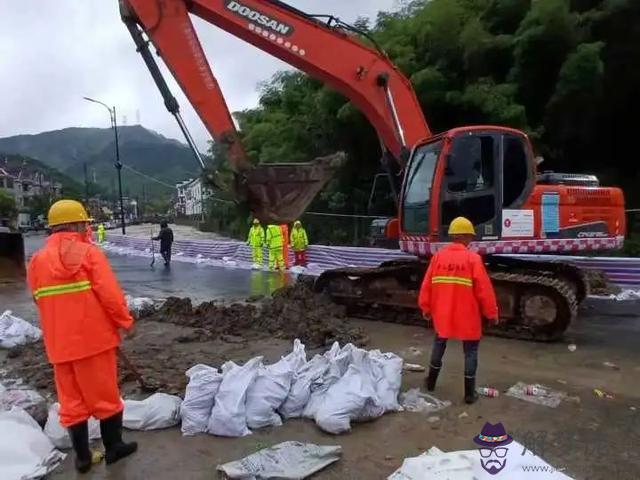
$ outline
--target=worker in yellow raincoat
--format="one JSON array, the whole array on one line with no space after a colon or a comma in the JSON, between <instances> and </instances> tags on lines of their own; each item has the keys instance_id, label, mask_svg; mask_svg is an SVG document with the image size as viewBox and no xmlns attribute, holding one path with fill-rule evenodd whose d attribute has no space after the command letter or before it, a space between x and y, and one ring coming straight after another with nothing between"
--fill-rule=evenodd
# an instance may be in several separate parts
<instances>
[{"instance_id":1,"label":"worker in yellow raincoat","mask_svg":"<svg viewBox=\"0 0 640 480\"><path fill-rule=\"evenodd\" d=\"M106 234L106 230L103 223L100 223L98 226L97 231L98 243L103 243L105 239Z\"/></svg>"},{"instance_id":2,"label":"worker in yellow raincoat","mask_svg":"<svg viewBox=\"0 0 640 480\"><path fill-rule=\"evenodd\" d=\"M267 226L266 233L266 244L269 250L269 266L270 270L276 270L274 269L284 270L285 267L283 257L283 245L284 241L281 229L279 225L271 224Z\"/></svg>"},{"instance_id":3,"label":"worker in yellow raincoat","mask_svg":"<svg viewBox=\"0 0 640 480\"><path fill-rule=\"evenodd\" d=\"M263 263L263 248L265 241L265 232L257 218L253 220L253 224L248 235L247 244L252 248L252 260L255 267L262 267Z\"/></svg>"},{"instance_id":4,"label":"worker in yellow raincoat","mask_svg":"<svg viewBox=\"0 0 640 480\"><path fill-rule=\"evenodd\" d=\"M295 221L290 237L290 242L294 251L295 259L295 266L306 266L307 262L306 251L309 244L307 234L300 221Z\"/></svg>"}]
</instances>

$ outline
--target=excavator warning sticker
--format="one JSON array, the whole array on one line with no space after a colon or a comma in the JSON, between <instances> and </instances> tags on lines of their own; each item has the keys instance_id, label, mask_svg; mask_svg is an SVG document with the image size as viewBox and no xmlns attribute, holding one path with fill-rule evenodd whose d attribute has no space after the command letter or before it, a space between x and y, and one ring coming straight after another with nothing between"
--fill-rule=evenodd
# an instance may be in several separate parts
<instances>
[{"instance_id":1,"label":"excavator warning sticker","mask_svg":"<svg viewBox=\"0 0 640 480\"><path fill-rule=\"evenodd\" d=\"M534 236L534 214L533 210L520 210L504 209L502 212L502 238L530 238Z\"/></svg>"}]
</instances>

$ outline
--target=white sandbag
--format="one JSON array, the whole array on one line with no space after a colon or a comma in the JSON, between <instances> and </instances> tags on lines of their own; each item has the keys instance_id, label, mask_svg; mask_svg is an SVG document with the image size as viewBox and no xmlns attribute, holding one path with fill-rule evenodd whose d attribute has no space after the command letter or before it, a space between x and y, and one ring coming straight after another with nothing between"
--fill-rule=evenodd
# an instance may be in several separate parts
<instances>
[{"instance_id":1,"label":"white sandbag","mask_svg":"<svg viewBox=\"0 0 640 480\"><path fill-rule=\"evenodd\" d=\"M18 387L9 387L0 392L0 410L8 411L15 407L23 409L40 425L44 425L48 416L47 401L36 391L23 386Z\"/></svg>"},{"instance_id":2,"label":"white sandbag","mask_svg":"<svg viewBox=\"0 0 640 480\"><path fill-rule=\"evenodd\" d=\"M222 366L223 376L222 382L215 398L215 402L208 425L208 432L215 435L231 437L239 437L251 434L247 426L246 405L246 394L249 387L254 381L262 364L263 357L259 356L247 361L243 366L239 366L232 362L227 362Z\"/></svg>"},{"instance_id":3,"label":"white sandbag","mask_svg":"<svg viewBox=\"0 0 640 480\"><path fill-rule=\"evenodd\" d=\"M11 310L5 310L0 316L0 348L10 348L34 342L40 339L42 334L40 329L19 317L12 315Z\"/></svg>"},{"instance_id":4,"label":"white sandbag","mask_svg":"<svg viewBox=\"0 0 640 480\"><path fill-rule=\"evenodd\" d=\"M344 375L333 385L329 388L316 412L315 419L316 423L321 429L330 433L337 434L349 431L351 427L351 420L359 420L363 421L381 416L384 412L376 393L373 383L369 357L367 352L355 350L353 354L353 361Z\"/></svg>"},{"instance_id":5,"label":"white sandbag","mask_svg":"<svg viewBox=\"0 0 640 480\"><path fill-rule=\"evenodd\" d=\"M311 394L310 387L312 383L321 377L329 365L329 361L324 355L316 355L299 370L295 374L288 397L278 411L285 418L296 418L302 416L303 412Z\"/></svg>"},{"instance_id":6,"label":"white sandbag","mask_svg":"<svg viewBox=\"0 0 640 480\"><path fill-rule=\"evenodd\" d=\"M293 347L292 352L282 358L290 364L294 374L300 370L307 362L306 357L305 346L300 340L296 338L293 343Z\"/></svg>"},{"instance_id":7,"label":"white sandbag","mask_svg":"<svg viewBox=\"0 0 640 480\"><path fill-rule=\"evenodd\" d=\"M276 411L286 399L290 389L294 371L291 364L284 358L272 365L266 366L261 366L255 380L249 387L247 391L246 402L246 408L247 424L249 428L254 429L270 426L278 426L282 425L282 421Z\"/></svg>"},{"instance_id":8,"label":"white sandbag","mask_svg":"<svg viewBox=\"0 0 640 480\"><path fill-rule=\"evenodd\" d=\"M181 429L183 435L187 436L205 432L207 431L209 419L214 405L215 397L222 381L222 376L217 369L203 364L198 364L187 370L186 376L190 379L185 391L185 395L180 409L182 422Z\"/></svg>"},{"instance_id":9,"label":"white sandbag","mask_svg":"<svg viewBox=\"0 0 640 480\"><path fill-rule=\"evenodd\" d=\"M441 452L434 447L428 452L416 457L405 458L402 465L396 472L389 476L387 480L474 480L472 460L461 452Z\"/></svg>"},{"instance_id":10,"label":"white sandbag","mask_svg":"<svg viewBox=\"0 0 640 480\"><path fill-rule=\"evenodd\" d=\"M491 474L482 467L482 459L478 449L452 452L443 452L435 447L417 457L405 459L401 468L388 477L388 480L489 480L500 478L512 480L571 480L571 478L555 468L516 441L506 445L508 449L505 456L499 459L504 462L504 468L497 474Z\"/></svg>"},{"instance_id":11,"label":"white sandbag","mask_svg":"<svg viewBox=\"0 0 640 480\"><path fill-rule=\"evenodd\" d=\"M327 368L321 377L313 381L310 386L310 394L308 402L305 407L302 416L306 418L313 419L329 388L339 380L346 372L352 360L352 353L357 350L366 355L366 351L358 349L351 344L347 344L342 348L340 348L338 342L334 342L330 350L323 355L328 359L329 363Z\"/></svg>"},{"instance_id":12,"label":"white sandbag","mask_svg":"<svg viewBox=\"0 0 640 480\"><path fill-rule=\"evenodd\" d=\"M340 459L342 451L340 446L321 446L313 444L288 441L273 446L254 453L240 460L217 466L218 471L224 472L225 478L249 480L265 480L269 479L286 480L297 480L306 478L321 470Z\"/></svg>"},{"instance_id":13,"label":"white sandbag","mask_svg":"<svg viewBox=\"0 0 640 480\"><path fill-rule=\"evenodd\" d=\"M180 397L163 393L156 393L141 401L131 400L125 400L124 404L123 424L124 428L135 430L152 430L170 428L176 426L180 421L180 411L182 400Z\"/></svg>"},{"instance_id":14,"label":"white sandbag","mask_svg":"<svg viewBox=\"0 0 640 480\"><path fill-rule=\"evenodd\" d=\"M368 353L372 361L372 372L375 389L381 404L385 411L399 411L401 408L398 399L402 381L403 359L393 353L383 353L378 350L373 350Z\"/></svg>"},{"instance_id":15,"label":"white sandbag","mask_svg":"<svg viewBox=\"0 0 640 480\"><path fill-rule=\"evenodd\" d=\"M49 407L48 416L44 429L44 432L56 448L63 450L64 449L69 449L72 447L71 440L68 434L68 430L61 425L59 419L59 409L60 405L56 402ZM97 440L101 438L100 427L99 421L92 417L88 420L89 441Z\"/></svg>"},{"instance_id":16,"label":"white sandbag","mask_svg":"<svg viewBox=\"0 0 640 480\"><path fill-rule=\"evenodd\" d=\"M66 455L56 449L52 443L43 432L37 422L23 409L15 407L9 411L0 413L0 478L10 480L16 479L25 480L38 479L53 471L64 459Z\"/></svg>"},{"instance_id":17,"label":"white sandbag","mask_svg":"<svg viewBox=\"0 0 640 480\"><path fill-rule=\"evenodd\" d=\"M125 299L127 303L129 310L137 314L142 310L153 306L157 303L154 300L148 297L133 297L130 295L125 295Z\"/></svg>"}]
</instances>

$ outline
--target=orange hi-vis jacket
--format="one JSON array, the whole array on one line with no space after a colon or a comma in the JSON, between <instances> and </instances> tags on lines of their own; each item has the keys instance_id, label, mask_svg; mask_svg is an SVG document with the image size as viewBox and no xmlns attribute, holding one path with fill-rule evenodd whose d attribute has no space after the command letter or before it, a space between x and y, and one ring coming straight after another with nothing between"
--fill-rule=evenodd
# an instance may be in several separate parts
<instances>
[{"instance_id":1,"label":"orange hi-vis jacket","mask_svg":"<svg viewBox=\"0 0 640 480\"><path fill-rule=\"evenodd\" d=\"M129 329L133 323L124 295L106 258L99 247L88 243L82 234L70 232L59 232L51 235L43 248L33 255L28 268L28 282L40 312L40 319L47 355L51 363L56 364L85 358L117 347L120 342L118 328Z\"/></svg>"},{"instance_id":2,"label":"orange hi-vis jacket","mask_svg":"<svg viewBox=\"0 0 640 480\"><path fill-rule=\"evenodd\" d=\"M430 315L433 320L435 331L439 337L463 340L479 340L482 335L482 317L493 320L498 320L498 309L494 290L481 258L478 254L470 251L463 245L454 243L447 246L435 254L431 260L422 284L418 301L420 308L425 315Z\"/></svg>"}]
</instances>

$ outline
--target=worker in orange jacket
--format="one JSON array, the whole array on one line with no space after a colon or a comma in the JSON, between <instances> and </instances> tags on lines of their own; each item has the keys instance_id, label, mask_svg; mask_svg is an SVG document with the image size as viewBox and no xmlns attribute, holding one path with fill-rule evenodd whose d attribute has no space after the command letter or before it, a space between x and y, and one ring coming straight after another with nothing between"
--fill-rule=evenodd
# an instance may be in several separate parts
<instances>
[{"instance_id":1,"label":"worker in orange jacket","mask_svg":"<svg viewBox=\"0 0 640 480\"><path fill-rule=\"evenodd\" d=\"M46 352L53 369L60 408L60 423L68 429L76 456L75 465L79 472L87 472L91 466L87 420L92 416L99 420L102 439L105 449L105 462L110 464L135 452L138 444L122 442L123 405L118 387L116 350L120 343L119 329L133 333L133 322L124 295L106 258L99 247L88 242L85 231L90 220L82 204L72 200L60 200L52 205L48 214L48 222L52 233L44 247L33 255L28 268L28 282L39 311Z\"/></svg>"},{"instance_id":2,"label":"worker in orange jacket","mask_svg":"<svg viewBox=\"0 0 640 480\"><path fill-rule=\"evenodd\" d=\"M432 319L436 333L431 356L429 373L426 381L427 391L433 391L442 365L442 361L448 338L462 340L465 360L464 375L465 403L474 403L477 399L475 388L475 380L478 358L478 348L482 333L482 316L497 324L499 318L495 292L481 258L477 253L469 251L467 247L474 240L475 232L473 224L465 217L458 217L451 222L448 232L454 242L435 254L431 260L421 287L418 303L424 317Z\"/></svg>"},{"instance_id":3,"label":"worker in orange jacket","mask_svg":"<svg viewBox=\"0 0 640 480\"><path fill-rule=\"evenodd\" d=\"M280 226L282 234L283 241L282 252L285 269L290 269L289 250L289 230L287 224L281 224Z\"/></svg>"}]
</instances>

